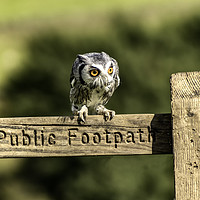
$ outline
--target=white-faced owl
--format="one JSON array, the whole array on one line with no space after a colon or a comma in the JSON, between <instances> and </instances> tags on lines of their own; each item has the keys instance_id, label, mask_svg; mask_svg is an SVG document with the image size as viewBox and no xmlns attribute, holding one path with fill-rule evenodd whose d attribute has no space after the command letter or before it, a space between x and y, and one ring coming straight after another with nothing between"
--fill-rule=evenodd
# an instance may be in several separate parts
<instances>
[{"instance_id":1,"label":"white-faced owl","mask_svg":"<svg viewBox=\"0 0 200 200\"><path fill-rule=\"evenodd\" d=\"M79 116L79 120L85 122L86 118L88 114L88 109L92 113L103 115L105 120L111 119L115 116L115 111L109 110L104 107L111 97L113 93L120 83L119 73L119 69L117 61L104 52L99 53L87 53L82 55L78 55L73 65L70 80L71 87L70 94L70 101L72 105L72 110L73 114Z\"/></svg>"}]
</instances>

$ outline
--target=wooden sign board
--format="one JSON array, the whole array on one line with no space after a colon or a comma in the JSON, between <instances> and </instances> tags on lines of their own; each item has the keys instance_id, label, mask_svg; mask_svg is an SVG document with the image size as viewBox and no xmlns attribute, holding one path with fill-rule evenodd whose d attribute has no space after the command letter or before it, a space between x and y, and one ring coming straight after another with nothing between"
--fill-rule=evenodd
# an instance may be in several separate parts
<instances>
[{"instance_id":1,"label":"wooden sign board","mask_svg":"<svg viewBox=\"0 0 200 200\"><path fill-rule=\"evenodd\" d=\"M145 154L149 154L172 153L171 114L146 114L142 115L138 114L132 115L118 115L111 121L105 122L102 116L89 116L85 124L77 124L77 117L35 117L13 118L0 118L0 157L47 157L70 156L103 155L122 155Z\"/></svg>"}]
</instances>

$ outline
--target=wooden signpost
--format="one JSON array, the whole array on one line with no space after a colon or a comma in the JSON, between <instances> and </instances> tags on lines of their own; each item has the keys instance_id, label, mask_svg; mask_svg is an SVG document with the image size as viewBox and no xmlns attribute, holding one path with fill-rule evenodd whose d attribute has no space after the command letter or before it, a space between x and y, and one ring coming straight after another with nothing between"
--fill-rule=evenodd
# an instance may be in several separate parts
<instances>
[{"instance_id":1,"label":"wooden signpost","mask_svg":"<svg viewBox=\"0 0 200 200\"><path fill-rule=\"evenodd\" d=\"M118 115L111 121L105 122L102 116L89 116L86 123L82 125L77 124L77 117L72 118L68 117L41 117L19 118L4 118L0 119L0 157L33 157L56 156L73 156L96 155L114 155L147 154L172 153L171 130L171 115L168 114L164 115L160 114L160 115L147 114L145 115Z\"/></svg>"},{"instance_id":2,"label":"wooden signpost","mask_svg":"<svg viewBox=\"0 0 200 200\"><path fill-rule=\"evenodd\" d=\"M105 122L102 116L89 116L85 124L79 124L76 117L35 117L13 118L0 118L0 157L47 157L70 156L105 155L123 155L146 154L174 154L175 188L175 195L177 200L199 200L200 198L200 99L200 72L192 72L188 73L180 73L172 75L171 80L171 96L172 114L142 114L118 115L111 121Z\"/></svg>"},{"instance_id":3,"label":"wooden signpost","mask_svg":"<svg viewBox=\"0 0 200 200\"><path fill-rule=\"evenodd\" d=\"M175 184L176 200L200 200L200 72L191 72L189 73L180 73L172 75L171 80L171 92L172 100L171 104L172 108L173 138L174 165L175 177Z\"/></svg>"}]
</instances>

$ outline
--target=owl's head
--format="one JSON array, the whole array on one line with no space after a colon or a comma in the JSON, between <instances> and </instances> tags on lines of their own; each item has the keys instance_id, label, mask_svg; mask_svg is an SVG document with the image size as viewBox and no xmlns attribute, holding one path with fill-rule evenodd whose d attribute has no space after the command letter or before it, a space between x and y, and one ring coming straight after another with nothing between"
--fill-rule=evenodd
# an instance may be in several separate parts
<instances>
[{"instance_id":1,"label":"owl's head","mask_svg":"<svg viewBox=\"0 0 200 200\"><path fill-rule=\"evenodd\" d=\"M99 53L87 53L82 55L78 55L75 61L73 68L74 74L76 78L78 78L81 83L81 84L85 84L89 86L91 88L102 88L110 85L110 84L115 82L118 77L119 70L118 65L115 59L111 58L108 54L107 54L103 52Z\"/></svg>"}]
</instances>

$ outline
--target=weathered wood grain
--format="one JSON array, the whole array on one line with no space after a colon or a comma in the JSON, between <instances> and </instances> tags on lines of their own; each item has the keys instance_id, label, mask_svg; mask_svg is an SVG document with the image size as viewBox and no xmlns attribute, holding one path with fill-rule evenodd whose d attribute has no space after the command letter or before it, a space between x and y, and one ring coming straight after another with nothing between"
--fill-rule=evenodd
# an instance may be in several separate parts
<instances>
[{"instance_id":1,"label":"weathered wood grain","mask_svg":"<svg viewBox=\"0 0 200 200\"><path fill-rule=\"evenodd\" d=\"M172 153L171 114L136 114L134 115L118 115L111 121L105 122L102 116L88 116L86 124L77 124L77 117L35 117L13 118L0 118L0 157L36 157L69 156L98 155L122 155L145 154L163 154Z\"/></svg>"},{"instance_id":2,"label":"weathered wood grain","mask_svg":"<svg viewBox=\"0 0 200 200\"><path fill-rule=\"evenodd\" d=\"M176 200L200 200L200 72L191 72L189 73L179 73L172 75L171 80L172 111L173 127L173 139L174 159L175 181Z\"/></svg>"}]
</instances>

